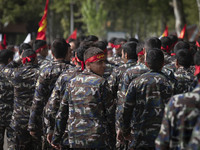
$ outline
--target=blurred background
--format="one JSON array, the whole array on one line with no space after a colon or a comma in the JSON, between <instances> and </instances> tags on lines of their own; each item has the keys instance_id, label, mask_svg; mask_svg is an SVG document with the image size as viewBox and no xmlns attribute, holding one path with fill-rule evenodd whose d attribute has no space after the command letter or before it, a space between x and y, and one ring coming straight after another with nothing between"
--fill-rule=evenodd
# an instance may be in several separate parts
<instances>
[{"instance_id":1,"label":"blurred background","mask_svg":"<svg viewBox=\"0 0 200 150\"><path fill-rule=\"evenodd\" d=\"M160 37L164 31L166 26L168 26L169 34L179 34L186 23L187 25L186 33L184 39L190 41L195 41L195 38L199 36L199 24L200 20L199 18L200 0L49 0L49 4L47 18L47 26L46 35L48 44L56 38L61 37L68 38L76 28L78 37L90 35L95 35L104 41L104 39L108 40L112 37L123 37L127 38L134 37L143 40L148 37L153 36ZM33 40L37 37L38 24L43 14L46 0L0 0L0 34L6 34L6 39L8 43L17 45L23 42L29 32Z\"/></svg>"}]
</instances>

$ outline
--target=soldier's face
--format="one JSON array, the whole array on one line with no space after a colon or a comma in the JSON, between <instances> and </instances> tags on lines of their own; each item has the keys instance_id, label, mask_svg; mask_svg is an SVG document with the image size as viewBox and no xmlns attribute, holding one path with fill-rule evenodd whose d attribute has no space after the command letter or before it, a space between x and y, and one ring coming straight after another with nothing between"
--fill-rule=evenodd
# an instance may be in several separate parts
<instances>
[{"instance_id":1,"label":"soldier's face","mask_svg":"<svg viewBox=\"0 0 200 150\"><path fill-rule=\"evenodd\" d=\"M98 61L90 63L89 66L91 71L95 73L100 76L103 76L105 68L105 60L98 60Z\"/></svg>"}]
</instances>

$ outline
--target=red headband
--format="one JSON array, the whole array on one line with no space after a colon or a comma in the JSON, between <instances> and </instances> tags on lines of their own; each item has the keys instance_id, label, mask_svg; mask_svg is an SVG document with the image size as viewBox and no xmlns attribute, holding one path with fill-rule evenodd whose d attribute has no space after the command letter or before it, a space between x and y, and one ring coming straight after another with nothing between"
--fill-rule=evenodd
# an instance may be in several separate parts
<instances>
[{"instance_id":1,"label":"red headband","mask_svg":"<svg viewBox=\"0 0 200 150\"><path fill-rule=\"evenodd\" d=\"M39 53L40 52L42 48L47 48L47 45L45 45L41 47L34 52Z\"/></svg>"},{"instance_id":2,"label":"red headband","mask_svg":"<svg viewBox=\"0 0 200 150\"><path fill-rule=\"evenodd\" d=\"M167 44L166 48L165 48L161 46L161 49L164 50L169 53L170 52L170 48Z\"/></svg>"},{"instance_id":3,"label":"red headband","mask_svg":"<svg viewBox=\"0 0 200 150\"><path fill-rule=\"evenodd\" d=\"M30 62L31 60L31 58L36 58L36 54L34 54L32 55L27 57L23 57L22 59L22 63L25 64L27 62L25 61Z\"/></svg>"},{"instance_id":4,"label":"red headband","mask_svg":"<svg viewBox=\"0 0 200 150\"><path fill-rule=\"evenodd\" d=\"M144 55L143 49L142 51L137 54L139 56L140 55Z\"/></svg>"},{"instance_id":5,"label":"red headband","mask_svg":"<svg viewBox=\"0 0 200 150\"><path fill-rule=\"evenodd\" d=\"M83 71L84 69L84 62L82 61L77 57L74 58L78 61L76 62L80 62L81 63L81 67Z\"/></svg>"},{"instance_id":6,"label":"red headband","mask_svg":"<svg viewBox=\"0 0 200 150\"><path fill-rule=\"evenodd\" d=\"M110 45L113 49L115 46L113 43L109 43L109 47Z\"/></svg>"},{"instance_id":7,"label":"red headband","mask_svg":"<svg viewBox=\"0 0 200 150\"><path fill-rule=\"evenodd\" d=\"M196 65L195 66L195 73L194 74L195 76L199 74L200 72L200 66Z\"/></svg>"},{"instance_id":8,"label":"red headband","mask_svg":"<svg viewBox=\"0 0 200 150\"><path fill-rule=\"evenodd\" d=\"M85 65L87 62L95 62L96 61L105 59L105 54L103 53L96 55L89 58L85 61Z\"/></svg>"},{"instance_id":9,"label":"red headband","mask_svg":"<svg viewBox=\"0 0 200 150\"><path fill-rule=\"evenodd\" d=\"M121 44L117 45L114 45L115 49L117 49L121 48Z\"/></svg>"},{"instance_id":10,"label":"red headband","mask_svg":"<svg viewBox=\"0 0 200 150\"><path fill-rule=\"evenodd\" d=\"M171 56L175 56L176 54L175 53L171 53Z\"/></svg>"},{"instance_id":11,"label":"red headband","mask_svg":"<svg viewBox=\"0 0 200 150\"><path fill-rule=\"evenodd\" d=\"M200 47L200 43L199 45L198 41L196 41L196 46L199 47Z\"/></svg>"}]
</instances>

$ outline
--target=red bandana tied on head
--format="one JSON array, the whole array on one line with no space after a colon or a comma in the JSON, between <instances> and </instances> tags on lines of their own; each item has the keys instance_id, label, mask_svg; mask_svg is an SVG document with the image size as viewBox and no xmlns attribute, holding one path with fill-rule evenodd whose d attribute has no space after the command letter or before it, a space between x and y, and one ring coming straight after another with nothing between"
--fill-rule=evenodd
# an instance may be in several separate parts
<instances>
[{"instance_id":1,"label":"red bandana tied on head","mask_svg":"<svg viewBox=\"0 0 200 150\"><path fill-rule=\"evenodd\" d=\"M175 56L176 54L175 53L171 53L171 56Z\"/></svg>"},{"instance_id":2,"label":"red bandana tied on head","mask_svg":"<svg viewBox=\"0 0 200 150\"><path fill-rule=\"evenodd\" d=\"M167 44L166 48L165 48L161 46L161 49L166 51L168 54L170 52L170 48Z\"/></svg>"},{"instance_id":3,"label":"red bandana tied on head","mask_svg":"<svg viewBox=\"0 0 200 150\"><path fill-rule=\"evenodd\" d=\"M36 54L34 54L32 55L27 57L23 57L22 59L22 63L25 64L27 62L25 61L30 62L31 60L31 58L36 58Z\"/></svg>"},{"instance_id":4,"label":"red bandana tied on head","mask_svg":"<svg viewBox=\"0 0 200 150\"><path fill-rule=\"evenodd\" d=\"M77 57L75 57L76 61L81 63L81 67L83 71L84 69L84 62L82 61Z\"/></svg>"},{"instance_id":5,"label":"red bandana tied on head","mask_svg":"<svg viewBox=\"0 0 200 150\"><path fill-rule=\"evenodd\" d=\"M199 45L198 41L196 41L196 46L199 47L200 47L200 43Z\"/></svg>"},{"instance_id":6,"label":"red bandana tied on head","mask_svg":"<svg viewBox=\"0 0 200 150\"><path fill-rule=\"evenodd\" d=\"M195 73L194 74L195 76L199 74L200 72L200 66L196 65L195 66Z\"/></svg>"},{"instance_id":7,"label":"red bandana tied on head","mask_svg":"<svg viewBox=\"0 0 200 150\"><path fill-rule=\"evenodd\" d=\"M85 65L87 62L95 62L99 60L104 60L105 58L105 54L103 53L96 55L89 58L85 61Z\"/></svg>"},{"instance_id":8,"label":"red bandana tied on head","mask_svg":"<svg viewBox=\"0 0 200 150\"><path fill-rule=\"evenodd\" d=\"M42 48L47 48L47 45L45 45L41 47L34 52L39 53L40 52Z\"/></svg>"}]
</instances>

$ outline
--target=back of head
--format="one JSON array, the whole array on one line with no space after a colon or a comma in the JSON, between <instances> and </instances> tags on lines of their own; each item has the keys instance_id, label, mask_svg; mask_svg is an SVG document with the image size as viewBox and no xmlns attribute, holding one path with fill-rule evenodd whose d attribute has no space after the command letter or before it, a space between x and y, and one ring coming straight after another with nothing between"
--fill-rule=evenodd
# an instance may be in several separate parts
<instances>
[{"instance_id":1,"label":"back of head","mask_svg":"<svg viewBox=\"0 0 200 150\"><path fill-rule=\"evenodd\" d=\"M137 54L141 52L142 51L143 51L144 46L144 42L139 42L137 45L136 52Z\"/></svg>"},{"instance_id":2,"label":"back of head","mask_svg":"<svg viewBox=\"0 0 200 150\"><path fill-rule=\"evenodd\" d=\"M95 42L98 41L98 37L94 35L90 35L86 37L85 40L86 41L91 41Z\"/></svg>"},{"instance_id":3,"label":"back of head","mask_svg":"<svg viewBox=\"0 0 200 150\"><path fill-rule=\"evenodd\" d=\"M93 46L96 47L97 47L104 51L105 49L106 51L107 46L105 42L103 41L98 41L96 42L95 42Z\"/></svg>"},{"instance_id":4,"label":"back of head","mask_svg":"<svg viewBox=\"0 0 200 150\"><path fill-rule=\"evenodd\" d=\"M185 68L189 68L191 66L193 59L193 57L191 53L188 49L182 49L178 50L178 52L176 53L176 57L179 65L183 66Z\"/></svg>"},{"instance_id":5,"label":"back of head","mask_svg":"<svg viewBox=\"0 0 200 150\"><path fill-rule=\"evenodd\" d=\"M52 53L53 54L55 58L66 58L66 56L70 47L70 45L65 41L66 40L62 38L59 38L55 39L52 43L51 49Z\"/></svg>"},{"instance_id":6,"label":"back of head","mask_svg":"<svg viewBox=\"0 0 200 150\"><path fill-rule=\"evenodd\" d=\"M47 42L44 40L35 40L33 44L33 49L37 54L39 51L39 49L46 47L47 47Z\"/></svg>"},{"instance_id":7,"label":"back of head","mask_svg":"<svg viewBox=\"0 0 200 150\"><path fill-rule=\"evenodd\" d=\"M171 39L172 45L173 47L178 41L178 37L175 35L169 35L168 37Z\"/></svg>"},{"instance_id":8,"label":"back of head","mask_svg":"<svg viewBox=\"0 0 200 150\"><path fill-rule=\"evenodd\" d=\"M184 41L181 41L177 42L177 43L174 48L174 53L177 53L179 51L177 50L184 49L188 49L189 51L190 47L189 43L188 43Z\"/></svg>"},{"instance_id":9,"label":"back of head","mask_svg":"<svg viewBox=\"0 0 200 150\"><path fill-rule=\"evenodd\" d=\"M21 45L20 43L19 50L19 54L21 55L24 50L27 49L31 49L32 48L30 44L26 43L22 43Z\"/></svg>"},{"instance_id":10,"label":"back of head","mask_svg":"<svg viewBox=\"0 0 200 150\"><path fill-rule=\"evenodd\" d=\"M114 43L117 38L116 37L112 37L108 42L114 44Z\"/></svg>"},{"instance_id":11,"label":"back of head","mask_svg":"<svg viewBox=\"0 0 200 150\"><path fill-rule=\"evenodd\" d=\"M22 63L24 64L29 62L33 63L35 60L37 56L36 57L36 52L32 49L28 49L24 50L24 52L22 54Z\"/></svg>"},{"instance_id":12,"label":"back of head","mask_svg":"<svg viewBox=\"0 0 200 150\"><path fill-rule=\"evenodd\" d=\"M138 43L140 42L135 38L131 37L133 38L130 38L129 37L128 42L132 41Z\"/></svg>"},{"instance_id":13,"label":"back of head","mask_svg":"<svg viewBox=\"0 0 200 150\"><path fill-rule=\"evenodd\" d=\"M77 56L79 60L84 61L84 52L90 47L84 46L82 46L78 48L77 47L76 52Z\"/></svg>"},{"instance_id":14,"label":"back of head","mask_svg":"<svg viewBox=\"0 0 200 150\"><path fill-rule=\"evenodd\" d=\"M123 44L127 42L127 40L123 38L116 38L114 43L115 45L119 45Z\"/></svg>"},{"instance_id":15,"label":"back of head","mask_svg":"<svg viewBox=\"0 0 200 150\"><path fill-rule=\"evenodd\" d=\"M5 50L1 50L0 53L0 64L4 64L4 65L8 64L9 59L12 60L14 55L14 52L10 50L4 49Z\"/></svg>"},{"instance_id":16,"label":"back of head","mask_svg":"<svg viewBox=\"0 0 200 150\"><path fill-rule=\"evenodd\" d=\"M84 53L84 62L89 58L97 55L100 54L104 53L103 50L99 49L101 48L93 47L91 47L87 49Z\"/></svg>"},{"instance_id":17,"label":"back of head","mask_svg":"<svg viewBox=\"0 0 200 150\"><path fill-rule=\"evenodd\" d=\"M170 38L168 37L162 37L161 40L161 49L166 52L169 53L170 51L171 46L172 42Z\"/></svg>"},{"instance_id":18,"label":"back of head","mask_svg":"<svg viewBox=\"0 0 200 150\"><path fill-rule=\"evenodd\" d=\"M152 37L148 39L145 41L144 47L146 52L151 49L157 48L158 49L162 48L161 47L161 41L156 37Z\"/></svg>"},{"instance_id":19,"label":"back of head","mask_svg":"<svg viewBox=\"0 0 200 150\"><path fill-rule=\"evenodd\" d=\"M164 56L163 52L159 49L153 48L155 49L152 49L147 52L146 61L147 64L149 68L155 71L160 71L162 69L164 62Z\"/></svg>"},{"instance_id":20,"label":"back of head","mask_svg":"<svg viewBox=\"0 0 200 150\"><path fill-rule=\"evenodd\" d=\"M132 41L130 42L128 42L122 45L123 52L126 53L127 53L127 58L130 59L137 59L136 49L137 45L137 43Z\"/></svg>"}]
</instances>

